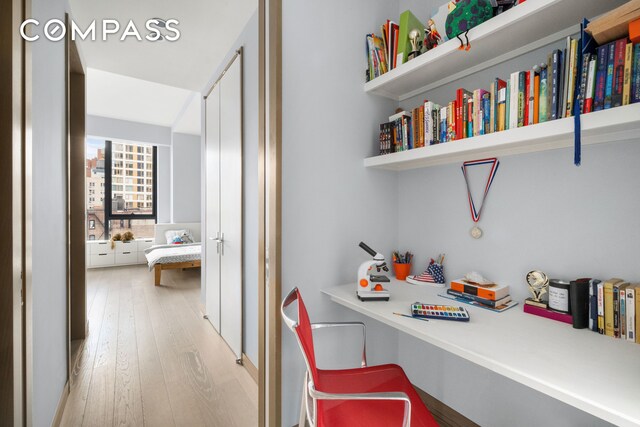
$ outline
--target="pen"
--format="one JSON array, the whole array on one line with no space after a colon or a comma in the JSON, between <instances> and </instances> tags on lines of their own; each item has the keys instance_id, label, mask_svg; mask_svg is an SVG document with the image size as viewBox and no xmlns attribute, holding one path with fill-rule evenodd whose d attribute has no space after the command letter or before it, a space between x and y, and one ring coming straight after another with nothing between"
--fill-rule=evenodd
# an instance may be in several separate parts
<instances>
[{"instance_id":1,"label":"pen","mask_svg":"<svg viewBox=\"0 0 640 427\"><path fill-rule=\"evenodd\" d=\"M428 319L424 318L414 317L410 315L394 312L392 313L395 315L396 315L413 319L418 320L424 321L428 321Z\"/></svg>"}]
</instances>

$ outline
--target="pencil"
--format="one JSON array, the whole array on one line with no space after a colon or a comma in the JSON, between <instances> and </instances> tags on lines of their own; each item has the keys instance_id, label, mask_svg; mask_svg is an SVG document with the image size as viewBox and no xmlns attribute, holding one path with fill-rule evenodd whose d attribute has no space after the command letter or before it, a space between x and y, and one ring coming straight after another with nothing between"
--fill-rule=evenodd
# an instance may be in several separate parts
<instances>
[{"instance_id":1,"label":"pencil","mask_svg":"<svg viewBox=\"0 0 640 427\"><path fill-rule=\"evenodd\" d=\"M395 315L396 315L413 319L418 320L424 321L428 321L429 320L425 318L415 317L414 317L410 315L394 312L392 313Z\"/></svg>"}]
</instances>

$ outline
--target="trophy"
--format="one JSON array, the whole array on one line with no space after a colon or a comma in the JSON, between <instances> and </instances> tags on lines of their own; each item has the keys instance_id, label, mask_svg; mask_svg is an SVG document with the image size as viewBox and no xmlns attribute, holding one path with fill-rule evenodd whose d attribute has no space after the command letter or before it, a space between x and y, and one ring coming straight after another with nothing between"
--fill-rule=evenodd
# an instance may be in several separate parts
<instances>
[{"instance_id":1,"label":"trophy","mask_svg":"<svg viewBox=\"0 0 640 427\"><path fill-rule=\"evenodd\" d=\"M527 298L524 303L530 305L546 309L548 303L542 300L542 296L548 291L549 279L545 273L537 270L534 270L527 273L526 278L530 292L531 292L534 298Z\"/></svg>"},{"instance_id":2,"label":"trophy","mask_svg":"<svg viewBox=\"0 0 640 427\"><path fill-rule=\"evenodd\" d=\"M410 31L409 35L408 35L412 50L408 55L408 60L410 60L420 55L420 36L420 32L418 29L414 29Z\"/></svg>"}]
</instances>

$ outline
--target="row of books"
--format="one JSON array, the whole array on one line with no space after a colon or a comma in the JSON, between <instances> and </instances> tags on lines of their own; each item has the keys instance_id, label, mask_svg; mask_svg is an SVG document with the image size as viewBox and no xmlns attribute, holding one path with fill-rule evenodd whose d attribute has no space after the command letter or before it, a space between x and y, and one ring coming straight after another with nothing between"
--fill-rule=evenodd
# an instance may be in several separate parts
<instances>
[{"instance_id":1,"label":"row of books","mask_svg":"<svg viewBox=\"0 0 640 427\"><path fill-rule=\"evenodd\" d=\"M595 54L581 53L581 41L568 37L564 49L556 49L548 55L547 62L537 65L530 70L512 73L507 81L497 78L491 84L489 90L479 89L472 91L461 88L456 91L456 98L444 106L428 101L410 111L404 111L390 117L388 122L380 125L380 154L386 154L520 127L572 116L579 110L581 114L640 102L640 44L627 43L625 38L598 47Z\"/></svg>"},{"instance_id":2,"label":"row of books","mask_svg":"<svg viewBox=\"0 0 640 427\"><path fill-rule=\"evenodd\" d=\"M640 283L632 284L616 277L606 281L591 281L589 307L590 311L589 324L590 329L601 334L633 342L640 343L638 332L640 328Z\"/></svg>"},{"instance_id":3,"label":"row of books","mask_svg":"<svg viewBox=\"0 0 640 427\"><path fill-rule=\"evenodd\" d=\"M366 81L369 81L393 69L407 61L407 56L410 49L409 34L412 29L419 31L419 40L421 44L424 33L424 26L411 11L407 10L400 15L399 24L388 19L381 27L381 37L374 34L367 34L366 39L366 50L368 65L366 76Z\"/></svg>"}]
</instances>

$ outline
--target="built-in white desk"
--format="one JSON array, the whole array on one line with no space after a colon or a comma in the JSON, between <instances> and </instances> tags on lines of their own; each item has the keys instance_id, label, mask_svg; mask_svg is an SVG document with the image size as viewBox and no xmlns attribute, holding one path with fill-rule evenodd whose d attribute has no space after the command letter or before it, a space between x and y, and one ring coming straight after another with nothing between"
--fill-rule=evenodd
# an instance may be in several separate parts
<instances>
[{"instance_id":1,"label":"built-in white desk","mask_svg":"<svg viewBox=\"0 0 640 427\"><path fill-rule=\"evenodd\" d=\"M421 321L394 315L393 311L408 314L410 304L417 301L426 303L460 305L455 301L437 296L443 289L412 285L392 279L392 283L386 285L391 291L390 302L374 301L362 302L356 298L356 283L322 290L333 301L518 382L607 421L620 426L640 426L640 345L600 335L589 330L576 330L570 325L524 313L521 304L501 314L463 304L472 317L468 323L440 320Z\"/></svg>"}]
</instances>

